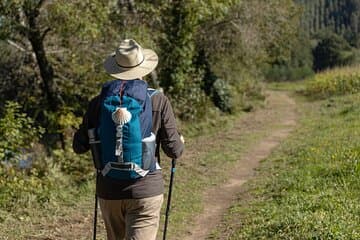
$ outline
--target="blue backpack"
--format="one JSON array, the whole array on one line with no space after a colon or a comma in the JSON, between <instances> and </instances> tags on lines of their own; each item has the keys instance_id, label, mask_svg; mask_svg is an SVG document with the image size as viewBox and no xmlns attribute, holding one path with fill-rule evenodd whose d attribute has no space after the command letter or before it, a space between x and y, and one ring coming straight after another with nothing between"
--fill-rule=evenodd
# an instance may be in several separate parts
<instances>
[{"instance_id":1,"label":"blue backpack","mask_svg":"<svg viewBox=\"0 0 360 240\"><path fill-rule=\"evenodd\" d=\"M156 150L156 138L152 132L152 108L151 97L157 93L157 91L148 89L147 83L141 80L121 81L123 80L113 80L103 85L100 97L100 116L97 131L99 137L101 149L101 164L102 168L101 172L103 176L121 180L129 180L143 177L148 173L156 169L155 148Z\"/></svg>"}]
</instances>

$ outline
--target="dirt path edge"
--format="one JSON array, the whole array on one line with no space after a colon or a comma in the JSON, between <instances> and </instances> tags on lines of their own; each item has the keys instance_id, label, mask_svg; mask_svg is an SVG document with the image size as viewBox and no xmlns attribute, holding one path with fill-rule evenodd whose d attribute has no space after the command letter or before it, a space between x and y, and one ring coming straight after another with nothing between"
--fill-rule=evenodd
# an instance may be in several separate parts
<instances>
[{"instance_id":1,"label":"dirt path edge","mask_svg":"<svg viewBox=\"0 0 360 240\"><path fill-rule=\"evenodd\" d=\"M250 148L244 156L239 159L229 176L231 176L225 184L208 189L203 195L204 207L203 213L193 220L192 229L188 229L188 235L184 237L184 240L196 240L205 239L220 222L225 212L229 208L237 193L241 191L243 184L253 177L256 169L262 160L266 159L277 146L285 139L286 139L296 126L297 122L296 105L293 99L289 97L286 92L270 91L268 93L267 103L265 108L250 114L247 119L256 119L263 118L266 122L266 118L269 114L278 115L279 128L273 129L268 136L262 139ZM242 119L236 124L242 124L246 119Z\"/></svg>"}]
</instances>

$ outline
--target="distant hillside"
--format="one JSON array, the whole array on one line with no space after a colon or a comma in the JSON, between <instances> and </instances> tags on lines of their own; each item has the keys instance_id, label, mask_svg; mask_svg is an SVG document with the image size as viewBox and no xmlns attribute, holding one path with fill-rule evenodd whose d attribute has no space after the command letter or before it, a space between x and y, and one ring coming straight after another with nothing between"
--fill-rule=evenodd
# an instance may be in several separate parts
<instances>
[{"instance_id":1,"label":"distant hillside","mask_svg":"<svg viewBox=\"0 0 360 240\"><path fill-rule=\"evenodd\" d=\"M322 31L327 29L341 35L352 45L358 47L360 46L360 0L296 0L294 1L303 6L303 13L301 21L301 24L306 33L313 36Z\"/></svg>"}]
</instances>

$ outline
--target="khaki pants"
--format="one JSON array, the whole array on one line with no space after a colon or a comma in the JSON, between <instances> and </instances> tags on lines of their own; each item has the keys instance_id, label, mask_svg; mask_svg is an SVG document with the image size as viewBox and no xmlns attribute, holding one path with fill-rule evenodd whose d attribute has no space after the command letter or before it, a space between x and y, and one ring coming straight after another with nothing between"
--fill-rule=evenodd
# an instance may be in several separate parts
<instances>
[{"instance_id":1,"label":"khaki pants","mask_svg":"<svg viewBox=\"0 0 360 240\"><path fill-rule=\"evenodd\" d=\"M106 229L108 240L155 240L156 238L157 232L159 225L161 207L163 200L163 194L150 198L136 199L112 200L99 199L100 206Z\"/></svg>"}]
</instances>

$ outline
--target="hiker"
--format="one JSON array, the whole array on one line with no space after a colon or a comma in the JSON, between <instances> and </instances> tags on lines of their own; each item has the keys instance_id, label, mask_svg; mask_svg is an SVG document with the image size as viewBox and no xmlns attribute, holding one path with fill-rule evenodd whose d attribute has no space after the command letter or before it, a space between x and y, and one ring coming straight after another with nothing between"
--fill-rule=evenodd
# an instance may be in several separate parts
<instances>
[{"instance_id":1,"label":"hiker","mask_svg":"<svg viewBox=\"0 0 360 240\"><path fill-rule=\"evenodd\" d=\"M90 148L88 130L93 129L101 129L95 133L100 135L101 157L101 163L98 172L96 192L107 232L107 239L112 240L128 239L137 240L155 240L159 224L161 206L163 201L164 184L159 161L159 149L160 145L167 156L175 159L180 157L183 151L184 143L182 136L177 132L174 114L168 98L160 91L148 89L148 85L142 78L153 71L158 63L158 56L152 49L144 49L135 41L131 39L122 40L119 47L105 60L104 65L105 71L115 79L104 84L101 93L90 101L88 109L79 128L74 135L73 144L74 151L79 154L87 152ZM125 135L128 127L136 129L138 125L131 125L133 120L138 116L131 106L140 106L139 122L141 127L139 131L142 135L142 147L147 144L148 156L144 157L144 148L142 152L142 158L150 159L146 168L139 163L125 162L127 157L137 155L133 152L133 145L125 145L134 137ZM125 164L132 164L131 171L136 171L131 174L122 170ZM110 106L115 102L127 106L127 108ZM114 162L106 162L105 158L114 158ZM110 108L113 114L106 115ZM108 134L113 134L109 138Z\"/></svg>"}]
</instances>

